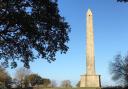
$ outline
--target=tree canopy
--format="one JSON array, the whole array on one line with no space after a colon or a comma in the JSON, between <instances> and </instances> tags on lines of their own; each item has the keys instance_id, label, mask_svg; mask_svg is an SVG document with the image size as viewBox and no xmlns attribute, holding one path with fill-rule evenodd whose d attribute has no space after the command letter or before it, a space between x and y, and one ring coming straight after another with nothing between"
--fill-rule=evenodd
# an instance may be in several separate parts
<instances>
[{"instance_id":1,"label":"tree canopy","mask_svg":"<svg viewBox=\"0 0 128 89\"><path fill-rule=\"evenodd\" d=\"M68 49L67 44L69 40L68 32L69 33L70 32L70 28L68 24L65 20L65 18L60 15L58 7L57 0L0 0L0 59L5 67L12 66L10 67L14 68L18 65L16 60L23 62L24 66L28 68L29 68L29 62L30 62L40 57L40 58L45 59L49 62L53 62L56 58L55 57L57 52L66 53Z\"/></svg>"},{"instance_id":2,"label":"tree canopy","mask_svg":"<svg viewBox=\"0 0 128 89\"><path fill-rule=\"evenodd\" d=\"M128 0L116 0L119 2L128 2Z\"/></svg>"},{"instance_id":3,"label":"tree canopy","mask_svg":"<svg viewBox=\"0 0 128 89\"><path fill-rule=\"evenodd\" d=\"M28 79L32 86L36 86L34 85L38 84L36 85L43 84L43 82L42 77L37 74L32 74L28 76Z\"/></svg>"},{"instance_id":4,"label":"tree canopy","mask_svg":"<svg viewBox=\"0 0 128 89\"><path fill-rule=\"evenodd\" d=\"M43 85L43 87L49 87L47 86L51 83L50 79L43 78L37 74L32 74L27 77L29 82L32 86L39 85Z\"/></svg>"}]
</instances>

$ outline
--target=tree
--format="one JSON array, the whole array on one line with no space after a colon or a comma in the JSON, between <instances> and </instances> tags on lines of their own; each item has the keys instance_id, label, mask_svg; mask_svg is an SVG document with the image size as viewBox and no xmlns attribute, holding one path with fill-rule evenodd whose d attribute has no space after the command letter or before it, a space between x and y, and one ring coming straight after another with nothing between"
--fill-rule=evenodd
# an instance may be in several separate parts
<instances>
[{"instance_id":1,"label":"tree","mask_svg":"<svg viewBox=\"0 0 128 89\"><path fill-rule=\"evenodd\" d=\"M53 88L56 88L57 86L57 84L55 80L52 80L50 85L52 89Z\"/></svg>"},{"instance_id":2,"label":"tree","mask_svg":"<svg viewBox=\"0 0 128 89\"><path fill-rule=\"evenodd\" d=\"M20 88L21 87L20 84L19 79L18 81L15 77L13 80L12 78L11 88Z\"/></svg>"},{"instance_id":3,"label":"tree","mask_svg":"<svg viewBox=\"0 0 128 89\"><path fill-rule=\"evenodd\" d=\"M70 80L64 80L63 82L62 80L61 87L64 88L71 88L72 87L71 82Z\"/></svg>"},{"instance_id":4,"label":"tree","mask_svg":"<svg viewBox=\"0 0 128 89\"><path fill-rule=\"evenodd\" d=\"M78 81L78 84L77 82L76 87L80 87L80 81Z\"/></svg>"},{"instance_id":5,"label":"tree","mask_svg":"<svg viewBox=\"0 0 128 89\"><path fill-rule=\"evenodd\" d=\"M51 82L50 79L43 78L37 74L32 74L28 76L28 80L29 82L32 86L39 85L43 85L43 87L48 87L48 84L49 86Z\"/></svg>"},{"instance_id":6,"label":"tree","mask_svg":"<svg viewBox=\"0 0 128 89\"><path fill-rule=\"evenodd\" d=\"M128 2L128 0L116 0L119 2Z\"/></svg>"},{"instance_id":7,"label":"tree","mask_svg":"<svg viewBox=\"0 0 128 89\"><path fill-rule=\"evenodd\" d=\"M5 82L5 86L10 89L11 87L12 77L8 74L7 73L7 78Z\"/></svg>"},{"instance_id":8,"label":"tree","mask_svg":"<svg viewBox=\"0 0 128 89\"><path fill-rule=\"evenodd\" d=\"M28 79L31 85L33 86L43 84L43 80L42 77L37 74L32 74L28 76Z\"/></svg>"},{"instance_id":9,"label":"tree","mask_svg":"<svg viewBox=\"0 0 128 89\"><path fill-rule=\"evenodd\" d=\"M25 88L31 87L30 82L28 78L29 75L25 76L25 77L23 81L24 85Z\"/></svg>"},{"instance_id":10,"label":"tree","mask_svg":"<svg viewBox=\"0 0 128 89\"><path fill-rule=\"evenodd\" d=\"M43 78L43 87L47 88L51 83L50 79Z\"/></svg>"},{"instance_id":11,"label":"tree","mask_svg":"<svg viewBox=\"0 0 128 89\"><path fill-rule=\"evenodd\" d=\"M68 49L67 45L66 45L69 40L68 32L69 33L70 32L70 28L68 24L65 20L65 18L60 15L58 7L57 0L0 0L0 60L1 60L5 61L2 64L6 67L8 67L10 62L11 62L11 67L14 68L17 66L17 60L23 62L24 66L28 68L29 68L29 62L31 62L36 59L40 57L40 58L45 59L49 62L55 61L55 57L57 52L66 53Z\"/></svg>"},{"instance_id":12,"label":"tree","mask_svg":"<svg viewBox=\"0 0 128 89\"><path fill-rule=\"evenodd\" d=\"M24 88L26 84L24 83L28 83L26 79L26 77L30 75L31 73L31 71L29 69L22 67L18 69L17 68L15 78L20 82L20 86L23 87L24 85Z\"/></svg>"},{"instance_id":13,"label":"tree","mask_svg":"<svg viewBox=\"0 0 128 89\"><path fill-rule=\"evenodd\" d=\"M5 68L4 69L1 65L0 68L0 84L4 85L5 87L9 87L9 85L12 79L6 71Z\"/></svg>"},{"instance_id":14,"label":"tree","mask_svg":"<svg viewBox=\"0 0 128 89\"><path fill-rule=\"evenodd\" d=\"M7 81L7 76L8 76L5 70L1 65L0 68L0 82L5 83L6 79Z\"/></svg>"},{"instance_id":15,"label":"tree","mask_svg":"<svg viewBox=\"0 0 128 89\"><path fill-rule=\"evenodd\" d=\"M121 85L121 83L126 86L128 86L128 54L124 57L121 56L121 54L117 54L119 55L116 55L114 59L110 64L110 72L112 75L112 79L115 81L119 82Z\"/></svg>"}]
</instances>

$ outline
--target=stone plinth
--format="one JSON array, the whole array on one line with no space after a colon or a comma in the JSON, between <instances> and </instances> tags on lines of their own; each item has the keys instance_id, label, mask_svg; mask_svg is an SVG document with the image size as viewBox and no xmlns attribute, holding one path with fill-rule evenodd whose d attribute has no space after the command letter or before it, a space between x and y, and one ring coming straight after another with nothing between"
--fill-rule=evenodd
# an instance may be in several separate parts
<instances>
[{"instance_id":1,"label":"stone plinth","mask_svg":"<svg viewBox=\"0 0 128 89\"><path fill-rule=\"evenodd\" d=\"M81 87L101 87L100 76L101 75L81 75L80 86Z\"/></svg>"}]
</instances>

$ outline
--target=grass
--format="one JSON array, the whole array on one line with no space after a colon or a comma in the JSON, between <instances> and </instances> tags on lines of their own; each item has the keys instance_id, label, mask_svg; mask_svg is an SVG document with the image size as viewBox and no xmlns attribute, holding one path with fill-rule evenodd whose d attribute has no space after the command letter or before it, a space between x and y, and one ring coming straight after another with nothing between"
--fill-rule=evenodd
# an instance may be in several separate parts
<instances>
[{"instance_id":1,"label":"grass","mask_svg":"<svg viewBox=\"0 0 128 89\"><path fill-rule=\"evenodd\" d=\"M109 87L101 88L97 88L87 87L85 88L34 88L37 89L128 89L128 88L115 87Z\"/></svg>"},{"instance_id":2,"label":"grass","mask_svg":"<svg viewBox=\"0 0 128 89\"><path fill-rule=\"evenodd\" d=\"M27 89L128 89L128 88L115 87L111 87L99 88L90 88L92 87L88 88L90 87L82 88L45 88L41 87L37 87L35 88L24 88ZM17 89L19 89L18 87Z\"/></svg>"},{"instance_id":3,"label":"grass","mask_svg":"<svg viewBox=\"0 0 128 89\"><path fill-rule=\"evenodd\" d=\"M100 88L33 88L36 89L102 89Z\"/></svg>"}]
</instances>

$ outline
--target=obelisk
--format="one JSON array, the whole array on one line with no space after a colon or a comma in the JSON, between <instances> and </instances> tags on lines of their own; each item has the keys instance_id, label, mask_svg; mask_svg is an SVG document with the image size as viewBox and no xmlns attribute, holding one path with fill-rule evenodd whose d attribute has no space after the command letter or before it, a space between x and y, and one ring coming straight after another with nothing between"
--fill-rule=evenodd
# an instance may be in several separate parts
<instances>
[{"instance_id":1,"label":"obelisk","mask_svg":"<svg viewBox=\"0 0 128 89\"><path fill-rule=\"evenodd\" d=\"M96 75L95 68L95 63L94 48L94 39L93 24L93 15L90 9L88 9L86 19L86 75L81 75L80 86L81 87L99 87L101 86L100 79L100 75Z\"/></svg>"},{"instance_id":2,"label":"obelisk","mask_svg":"<svg viewBox=\"0 0 128 89\"><path fill-rule=\"evenodd\" d=\"M95 73L95 69L94 56L94 39L93 26L93 18L91 10L89 9L87 12L87 19L86 23L87 21L86 30L86 62L87 68L86 66L87 70L86 68L87 72L87 75L94 75Z\"/></svg>"}]
</instances>

